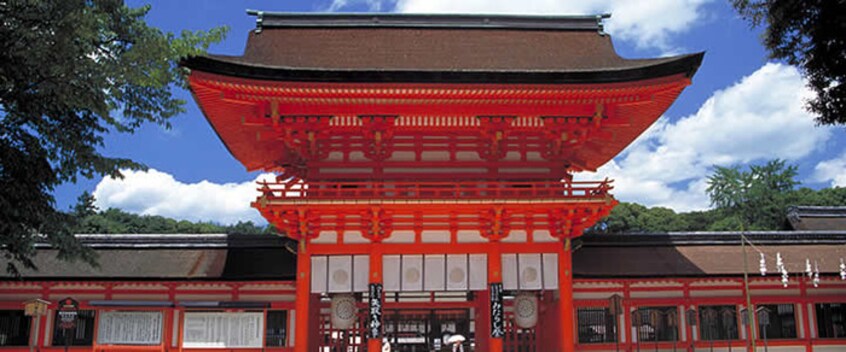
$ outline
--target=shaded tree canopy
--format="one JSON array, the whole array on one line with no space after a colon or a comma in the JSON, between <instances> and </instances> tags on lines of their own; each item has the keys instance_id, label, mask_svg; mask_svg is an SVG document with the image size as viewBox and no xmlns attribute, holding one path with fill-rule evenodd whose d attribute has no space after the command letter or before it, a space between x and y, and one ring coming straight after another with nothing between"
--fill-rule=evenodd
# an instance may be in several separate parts
<instances>
[{"instance_id":1,"label":"shaded tree canopy","mask_svg":"<svg viewBox=\"0 0 846 352\"><path fill-rule=\"evenodd\" d=\"M131 160L106 156L101 153L105 133L131 133L147 122L169 127L168 119L184 111L185 102L173 96L174 89L186 86L183 73L176 63L183 57L202 53L213 43L222 40L226 28L216 28L206 32L183 31L179 36L148 26L144 19L150 7L129 8L120 0L0 0L0 251L11 265L6 269L15 272L15 264L32 268L33 243L42 236L59 249L62 259L86 254L69 233L69 216L54 209L53 188L64 182L74 182L79 176L90 178L103 175L119 177L121 168L138 169L144 166Z\"/></svg>"},{"instance_id":2,"label":"shaded tree canopy","mask_svg":"<svg viewBox=\"0 0 846 352\"><path fill-rule=\"evenodd\" d=\"M816 93L816 97L808 101L808 109L817 115L816 119L819 124L846 124L846 33L846 0L732 0L733 7L754 27L763 26L765 30L762 40L772 58L782 60L792 65L799 67L808 82L808 86Z\"/></svg>"},{"instance_id":3,"label":"shaded tree canopy","mask_svg":"<svg viewBox=\"0 0 846 352\"><path fill-rule=\"evenodd\" d=\"M74 222L71 231L77 234L186 234L223 233L237 235L276 234L275 228L269 225L261 226L248 221L239 222L233 225L223 225L211 222L194 222L183 220L177 220L160 216L148 215L139 215L112 208L101 211L94 206L94 197L86 192L79 199L77 204L71 212Z\"/></svg>"}]
</instances>

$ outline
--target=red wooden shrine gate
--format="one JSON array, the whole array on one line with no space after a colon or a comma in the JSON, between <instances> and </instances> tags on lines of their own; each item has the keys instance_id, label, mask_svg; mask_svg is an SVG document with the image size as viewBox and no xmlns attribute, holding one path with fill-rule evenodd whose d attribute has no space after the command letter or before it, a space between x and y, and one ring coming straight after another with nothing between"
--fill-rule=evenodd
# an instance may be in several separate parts
<instances>
[{"instance_id":1,"label":"red wooden shrine gate","mask_svg":"<svg viewBox=\"0 0 846 352\"><path fill-rule=\"evenodd\" d=\"M304 352L324 347L379 351L386 333L400 334L399 321L411 322L421 310L428 312L420 324L427 349L448 319L470 337L476 350L573 351L575 332L572 297L571 240L612 210L611 181L573 182L571 173L594 170L615 156L659 117L689 83L702 54L657 59L625 60L617 56L607 35L602 32L602 16L560 17L390 15L305 15L256 12L259 27L252 32L242 57L206 56L189 58L182 63L192 71L188 79L197 102L231 153L249 169L277 172L277 180L259 185L261 195L252 205L285 235L298 241L295 351ZM466 309L467 321L449 318Z\"/></svg>"}]
</instances>

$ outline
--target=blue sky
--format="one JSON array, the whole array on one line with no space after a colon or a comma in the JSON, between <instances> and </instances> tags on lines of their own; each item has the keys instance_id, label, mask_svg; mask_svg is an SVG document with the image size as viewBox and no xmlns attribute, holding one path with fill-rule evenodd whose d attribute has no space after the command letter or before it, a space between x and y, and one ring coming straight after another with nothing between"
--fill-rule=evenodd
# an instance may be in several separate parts
<instances>
[{"instance_id":1,"label":"blue sky","mask_svg":"<svg viewBox=\"0 0 846 352\"><path fill-rule=\"evenodd\" d=\"M241 55L248 31L254 28L254 18L244 14L246 9L295 12L329 11L356 12L364 11L563 14L613 13L606 25L618 51L623 57L638 58L706 51L705 59L693 82L655 126L619 156L596 173L576 176L583 179L615 178L617 199L664 206L681 211L709 207L704 191L705 177L713 165L743 165L780 157L799 166L802 185L814 188L846 185L846 140L843 128L817 127L801 105L807 91L796 69L770 60L759 42L759 33L736 16L725 0L657 0L646 2L619 0L560 1L556 0L409 0L391 1L369 0L322 0L306 1L153 1L147 21L165 31L199 30L224 25L231 27L227 40L209 49L212 53ZM171 131L150 124L133 135L107 135L104 154L130 158L150 166L150 172L130 172L125 180L95 179L60 186L55 192L58 207L67 209L82 191L94 192L100 207L115 207L137 213L162 215L176 218L230 223L240 220L261 221L258 213L247 206L253 198L257 173L249 173L229 154L199 111L189 93L182 90L176 94L187 101L187 113L173 118ZM129 1L131 6L140 6L148 1Z\"/></svg>"}]
</instances>

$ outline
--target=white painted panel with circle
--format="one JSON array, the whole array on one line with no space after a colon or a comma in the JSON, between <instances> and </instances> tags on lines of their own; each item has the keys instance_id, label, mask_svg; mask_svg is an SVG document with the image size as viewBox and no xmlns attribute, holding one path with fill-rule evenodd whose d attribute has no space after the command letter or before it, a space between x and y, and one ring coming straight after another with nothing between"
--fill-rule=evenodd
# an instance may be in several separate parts
<instances>
[{"instance_id":1,"label":"white painted panel with circle","mask_svg":"<svg viewBox=\"0 0 846 352\"><path fill-rule=\"evenodd\" d=\"M351 292L353 279L351 270L352 266L352 256L328 256L328 292L333 293Z\"/></svg>"},{"instance_id":2,"label":"white painted panel with circle","mask_svg":"<svg viewBox=\"0 0 846 352\"><path fill-rule=\"evenodd\" d=\"M520 254L518 257L518 289L523 290L539 290L543 288L542 282L543 274L541 264L541 254Z\"/></svg>"},{"instance_id":3,"label":"white painted panel with circle","mask_svg":"<svg viewBox=\"0 0 846 352\"><path fill-rule=\"evenodd\" d=\"M403 255L401 258L401 291L423 291L423 255Z\"/></svg>"},{"instance_id":4,"label":"white painted panel with circle","mask_svg":"<svg viewBox=\"0 0 846 352\"><path fill-rule=\"evenodd\" d=\"M538 299L535 293L527 292L520 292L515 298L513 304L515 325L520 328L527 329L535 327L538 321Z\"/></svg>"},{"instance_id":5,"label":"white painted panel with circle","mask_svg":"<svg viewBox=\"0 0 846 352\"><path fill-rule=\"evenodd\" d=\"M558 253L542 253L543 271L543 285L544 289L549 290L553 290L558 289Z\"/></svg>"},{"instance_id":6,"label":"white painted panel with circle","mask_svg":"<svg viewBox=\"0 0 846 352\"><path fill-rule=\"evenodd\" d=\"M353 257L353 263L352 267L353 275L353 292L368 292L369 276L369 255L357 255Z\"/></svg>"},{"instance_id":7,"label":"white painted panel with circle","mask_svg":"<svg viewBox=\"0 0 846 352\"><path fill-rule=\"evenodd\" d=\"M401 261L399 255L383 255L383 290L387 292L396 292L400 291L401 275Z\"/></svg>"},{"instance_id":8,"label":"white painted panel with circle","mask_svg":"<svg viewBox=\"0 0 846 352\"><path fill-rule=\"evenodd\" d=\"M468 255L462 254L451 254L446 256L446 291L460 291L467 290L469 285L468 264Z\"/></svg>"},{"instance_id":9,"label":"white painted panel with circle","mask_svg":"<svg viewBox=\"0 0 846 352\"><path fill-rule=\"evenodd\" d=\"M471 254L468 256L469 270L469 289L477 291L482 290L488 290L488 281L487 254Z\"/></svg>"},{"instance_id":10,"label":"white painted panel with circle","mask_svg":"<svg viewBox=\"0 0 846 352\"><path fill-rule=\"evenodd\" d=\"M322 293L327 292L327 257L323 256L312 256L311 259L311 276L310 274L311 281L311 293Z\"/></svg>"},{"instance_id":11,"label":"white painted panel with circle","mask_svg":"<svg viewBox=\"0 0 846 352\"><path fill-rule=\"evenodd\" d=\"M518 284L517 254L502 254L501 259L501 266L503 285L504 290L515 290L519 289Z\"/></svg>"},{"instance_id":12,"label":"white painted panel with circle","mask_svg":"<svg viewBox=\"0 0 846 352\"><path fill-rule=\"evenodd\" d=\"M444 291L446 278L445 275L446 266L445 261L445 255L439 254L435 255L426 255L424 258L424 291Z\"/></svg>"},{"instance_id":13,"label":"white painted panel with circle","mask_svg":"<svg viewBox=\"0 0 846 352\"><path fill-rule=\"evenodd\" d=\"M357 309L355 297L351 294L337 294L332 296L330 308L331 308L331 321L333 328L343 330L349 329L354 327L357 314Z\"/></svg>"}]
</instances>

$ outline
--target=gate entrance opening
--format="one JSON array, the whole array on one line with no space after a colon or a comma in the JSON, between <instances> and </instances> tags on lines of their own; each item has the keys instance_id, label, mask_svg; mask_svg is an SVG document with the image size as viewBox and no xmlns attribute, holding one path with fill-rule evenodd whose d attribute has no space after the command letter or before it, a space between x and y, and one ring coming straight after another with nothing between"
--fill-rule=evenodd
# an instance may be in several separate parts
<instances>
[{"instance_id":1,"label":"gate entrance opening","mask_svg":"<svg viewBox=\"0 0 846 352\"><path fill-rule=\"evenodd\" d=\"M386 311L384 326L387 340L391 345L391 352L426 352L430 351L453 350L446 343L450 336L458 334L467 339L462 343L464 352L474 351L475 343L475 327L472 309L392 309Z\"/></svg>"}]
</instances>

